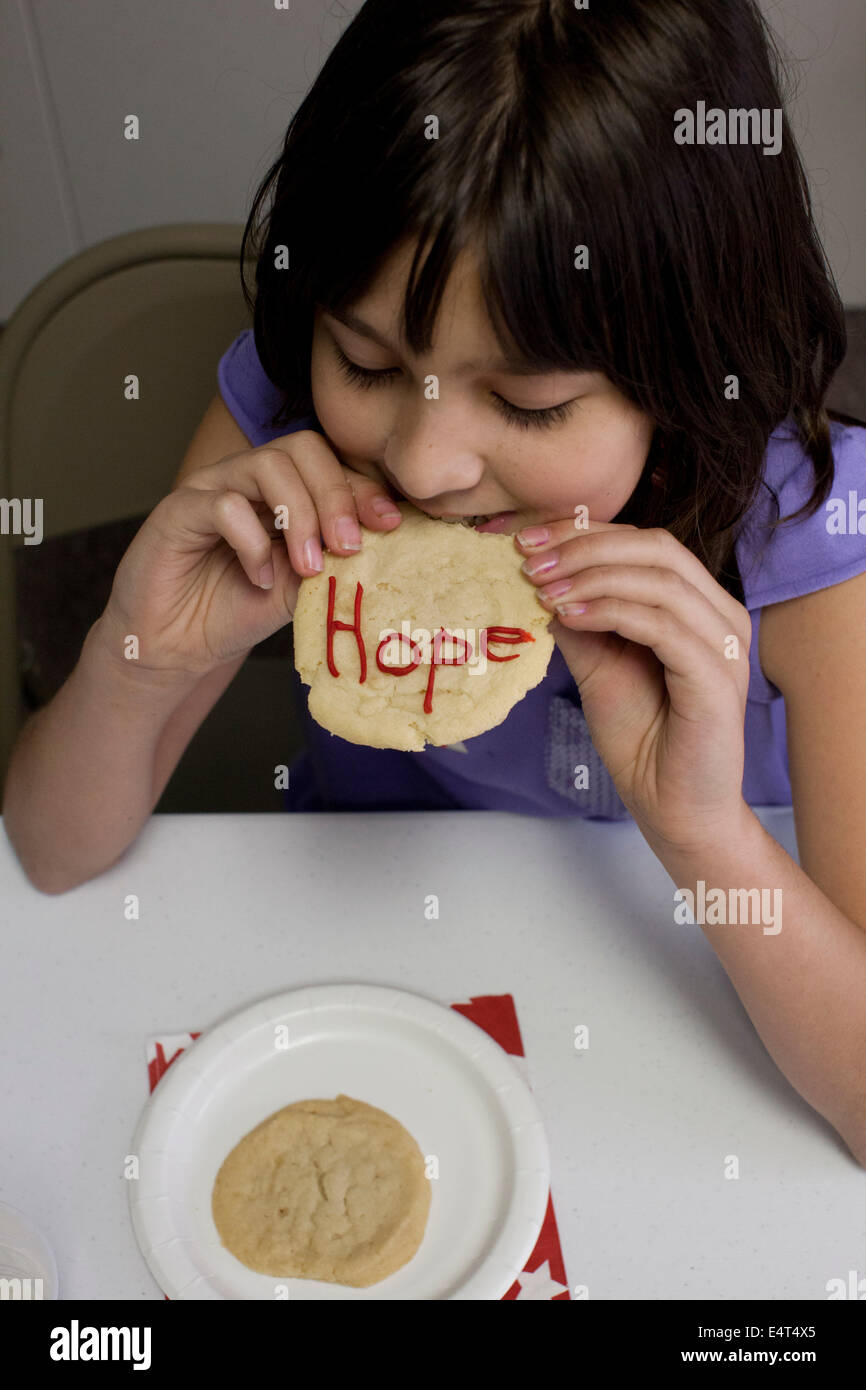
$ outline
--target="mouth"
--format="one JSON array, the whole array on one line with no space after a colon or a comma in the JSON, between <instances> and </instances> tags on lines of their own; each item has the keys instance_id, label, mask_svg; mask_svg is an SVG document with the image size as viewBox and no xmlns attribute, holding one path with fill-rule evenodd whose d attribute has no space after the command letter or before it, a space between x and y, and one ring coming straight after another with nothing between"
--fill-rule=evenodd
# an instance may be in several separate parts
<instances>
[{"instance_id":1,"label":"mouth","mask_svg":"<svg viewBox=\"0 0 866 1390\"><path fill-rule=\"evenodd\" d=\"M499 534L508 532L513 518L518 514L512 511L498 513L487 517L476 517L463 519L463 524L468 525L480 532L487 534Z\"/></svg>"},{"instance_id":2,"label":"mouth","mask_svg":"<svg viewBox=\"0 0 866 1390\"><path fill-rule=\"evenodd\" d=\"M458 524L487 533L495 533L500 532L507 528L509 522L517 513L513 511L502 512L491 514L472 514L462 515L452 514L434 515L409 499L405 499L418 510L422 511L432 519L442 521L449 524Z\"/></svg>"},{"instance_id":3,"label":"mouth","mask_svg":"<svg viewBox=\"0 0 866 1390\"><path fill-rule=\"evenodd\" d=\"M426 507L403 494L385 470L382 468L389 486L396 495L397 501L405 501L432 519L454 524L460 524L466 527L493 533L505 530L512 518L518 514L514 511L505 511L489 514L436 514L429 511Z\"/></svg>"}]
</instances>

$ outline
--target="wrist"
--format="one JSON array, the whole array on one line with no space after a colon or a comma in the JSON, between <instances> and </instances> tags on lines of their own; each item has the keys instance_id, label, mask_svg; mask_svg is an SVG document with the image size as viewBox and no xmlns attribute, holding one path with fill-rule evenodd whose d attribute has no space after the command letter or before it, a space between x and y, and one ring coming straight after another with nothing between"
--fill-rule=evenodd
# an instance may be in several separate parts
<instances>
[{"instance_id":1,"label":"wrist","mask_svg":"<svg viewBox=\"0 0 866 1390\"><path fill-rule=\"evenodd\" d=\"M126 634L121 631L111 616L104 612L89 629L83 646L81 661L92 676L102 684L123 691L134 691L141 695L151 695L157 699L162 695L171 701L193 689L205 673L195 673L184 669L147 666L127 654Z\"/></svg>"},{"instance_id":2,"label":"wrist","mask_svg":"<svg viewBox=\"0 0 866 1390\"><path fill-rule=\"evenodd\" d=\"M709 829L703 829L687 838L667 839L651 833L640 827L650 847L667 869L676 877L686 878L692 870L699 875L701 865L716 861L721 855L734 862L745 859L766 836L766 831L750 806L743 800L728 819Z\"/></svg>"}]
</instances>

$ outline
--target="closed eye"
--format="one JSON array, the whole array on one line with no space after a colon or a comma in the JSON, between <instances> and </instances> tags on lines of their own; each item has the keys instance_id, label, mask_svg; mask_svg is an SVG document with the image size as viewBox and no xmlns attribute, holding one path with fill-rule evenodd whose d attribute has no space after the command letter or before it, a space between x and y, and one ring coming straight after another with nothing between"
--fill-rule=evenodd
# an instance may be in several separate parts
<instances>
[{"instance_id":1,"label":"closed eye","mask_svg":"<svg viewBox=\"0 0 866 1390\"><path fill-rule=\"evenodd\" d=\"M552 407L534 410L517 407L494 392L490 392L500 413L509 422L521 428L544 428L563 421L570 416L572 406L576 404L576 399ZM361 367L346 356L332 339L341 370L348 380L363 390L382 384L400 374L398 368L372 370Z\"/></svg>"}]
</instances>

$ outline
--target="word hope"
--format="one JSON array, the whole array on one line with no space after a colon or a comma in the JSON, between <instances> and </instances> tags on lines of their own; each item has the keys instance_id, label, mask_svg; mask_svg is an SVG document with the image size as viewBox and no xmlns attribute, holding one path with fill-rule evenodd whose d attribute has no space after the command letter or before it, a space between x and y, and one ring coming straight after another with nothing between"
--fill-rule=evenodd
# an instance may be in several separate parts
<instances>
[{"instance_id":1,"label":"word hope","mask_svg":"<svg viewBox=\"0 0 866 1390\"><path fill-rule=\"evenodd\" d=\"M400 633L393 629L380 632L375 657L378 670L399 677L417 669L423 663L430 666L423 707L425 713L431 714L436 668L443 665L472 665L469 674L484 674L487 660L498 663L518 659L520 653L503 656L490 651L491 645L520 644L536 640L529 632L516 627L490 626L478 630L480 656L473 656L473 645L466 635L467 631L474 633L475 629L450 631L441 626L432 636L426 628L409 631L409 623L404 620ZM336 631L353 632L360 657L359 683L366 682L367 664L366 648L361 627L363 588L360 582L356 582L353 623L338 621L334 615L336 595L336 577L330 575L326 624L327 662L329 671L334 678L341 676L334 662L334 635ZM409 646L410 658L406 665L396 664L403 652L404 643ZM443 647L447 641L453 649L458 643L461 649L443 655ZM392 660L383 661L386 648Z\"/></svg>"}]
</instances>

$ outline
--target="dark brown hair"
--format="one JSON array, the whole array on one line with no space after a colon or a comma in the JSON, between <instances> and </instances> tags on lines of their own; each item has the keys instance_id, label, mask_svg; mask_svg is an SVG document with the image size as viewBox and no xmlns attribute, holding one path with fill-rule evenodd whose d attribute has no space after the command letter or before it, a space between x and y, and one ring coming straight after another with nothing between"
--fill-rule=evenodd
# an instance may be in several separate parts
<instances>
[{"instance_id":1,"label":"dark brown hair","mask_svg":"<svg viewBox=\"0 0 866 1390\"><path fill-rule=\"evenodd\" d=\"M244 288L262 366L286 398L272 425L312 413L310 358L314 305L342 309L361 299L397 245L418 238L404 304L403 335L414 354L430 351L437 308L458 252L470 241L479 249L484 301L503 350L516 350L541 370L597 370L654 420L655 432L643 475L617 520L669 529L742 602L733 544L739 523L757 494L770 433L788 420L814 464L814 491L795 517L817 511L833 483L833 462L825 394L846 347L843 311L814 225L806 176L786 117L778 154L763 154L761 144L677 144L674 114L684 107L782 109L783 60L753 0L614 0L581 10L564 0L367 0L338 42L290 124L282 151L259 185L245 230L240 257L256 256L256 299ZM738 378L740 399L725 399L725 378ZM575 269L575 247L588 247L589 268ZM438 139L424 138L430 115L438 117ZM274 265L280 246L288 248L289 270ZM260 224L257 218L271 189L273 204Z\"/></svg>"}]
</instances>

